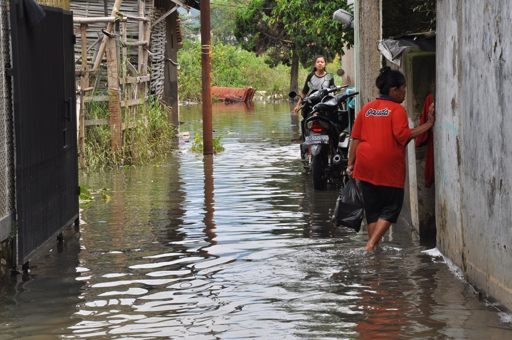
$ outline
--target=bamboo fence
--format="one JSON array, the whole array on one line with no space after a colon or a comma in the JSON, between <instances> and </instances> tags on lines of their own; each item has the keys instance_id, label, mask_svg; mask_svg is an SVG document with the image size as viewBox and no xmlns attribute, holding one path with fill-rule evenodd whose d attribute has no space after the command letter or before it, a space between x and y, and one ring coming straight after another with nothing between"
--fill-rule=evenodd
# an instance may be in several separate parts
<instances>
[{"instance_id":1,"label":"bamboo fence","mask_svg":"<svg viewBox=\"0 0 512 340\"><path fill-rule=\"evenodd\" d=\"M83 0L72 0L70 9L74 12L75 34L77 41L75 49L78 82L79 116L78 143L82 163L83 159L85 140L85 130L87 126L103 125L108 124L112 133L111 146L113 150L118 150L122 145L122 136L123 130L130 127L129 121L133 121L139 110L147 100L149 93L150 76L149 57L155 53L150 50L151 46L152 24L154 13L154 5L153 0L110 0L108 12L106 14L103 1ZM87 106L99 102L108 102L109 119L86 119ZM165 27L158 26L165 32Z\"/></svg>"}]
</instances>

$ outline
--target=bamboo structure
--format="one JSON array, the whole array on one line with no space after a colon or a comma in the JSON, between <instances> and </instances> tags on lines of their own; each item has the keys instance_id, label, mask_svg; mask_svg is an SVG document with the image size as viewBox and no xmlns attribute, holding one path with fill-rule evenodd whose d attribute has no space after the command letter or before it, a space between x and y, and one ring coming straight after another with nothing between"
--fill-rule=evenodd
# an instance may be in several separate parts
<instances>
[{"instance_id":1,"label":"bamboo structure","mask_svg":"<svg viewBox=\"0 0 512 340\"><path fill-rule=\"evenodd\" d=\"M149 73L149 52L151 37L151 17L154 6L153 0L120 0L110 1L112 6L110 11L106 16L102 3L85 0L76 0L71 2L71 8L75 14L74 20L77 40L76 50L77 62L78 89L79 117L78 142L80 153L80 163L85 164L83 159L86 131L86 126L109 124L111 132L111 146L114 151L119 150L122 146L122 137L123 129L131 125L125 121L131 120L138 114L138 110L148 97L150 77ZM95 102L108 102L109 118L105 119L86 120L87 106Z\"/></svg>"}]
</instances>

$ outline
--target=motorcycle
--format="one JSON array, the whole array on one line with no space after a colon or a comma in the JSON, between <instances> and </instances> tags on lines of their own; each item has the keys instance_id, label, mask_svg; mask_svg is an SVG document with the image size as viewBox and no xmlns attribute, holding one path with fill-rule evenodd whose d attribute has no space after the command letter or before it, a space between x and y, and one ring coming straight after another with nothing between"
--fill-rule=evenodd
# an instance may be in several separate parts
<instances>
[{"instance_id":1,"label":"motorcycle","mask_svg":"<svg viewBox=\"0 0 512 340\"><path fill-rule=\"evenodd\" d=\"M301 125L303 133L301 148L301 157L306 167L312 174L313 185L316 190L321 190L331 183L339 187L343 184L344 172L348 162L348 152L350 136L354 119L346 106L346 100L360 93L341 94L331 95L345 87L336 87L329 89L322 89L312 93L303 100L302 110L304 118Z\"/></svg>"}]
</instances>

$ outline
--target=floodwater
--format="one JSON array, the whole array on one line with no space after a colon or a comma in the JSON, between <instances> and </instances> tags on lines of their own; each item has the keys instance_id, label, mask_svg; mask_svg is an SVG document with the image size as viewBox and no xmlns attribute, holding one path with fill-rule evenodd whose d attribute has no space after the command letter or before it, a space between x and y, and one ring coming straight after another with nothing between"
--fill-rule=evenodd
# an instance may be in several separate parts
<instances>
[{"instance_id":1,"label":"floodwater","mask_svg":"<svg viewBox=\"0 0 512 340\"><path fill-rule=\"evenodd\" d=\"M288 104L258 104L254 107L214 105L214 133L221 136L225 151L207 159L190 151L191 142L185 142L202 128L200 107L182 107L182 138L177 151L161 164L82 176L81 182L97 193L96 198L83 212L79 234L67 229L64 241L33 261L31 273L3 279L0 285L0 339L156 339L237 339L252 338L275 339L512 339L511 315L499 312L500 306L484 300L443 259L422 253L427 249L406 226L394 226L386 236L380 252L370 255L364 254L365 234L334 227L330 220L336 197L336 191L315 192L299 160L297 121L290 116Z\"/></svg>"}]
</instances>

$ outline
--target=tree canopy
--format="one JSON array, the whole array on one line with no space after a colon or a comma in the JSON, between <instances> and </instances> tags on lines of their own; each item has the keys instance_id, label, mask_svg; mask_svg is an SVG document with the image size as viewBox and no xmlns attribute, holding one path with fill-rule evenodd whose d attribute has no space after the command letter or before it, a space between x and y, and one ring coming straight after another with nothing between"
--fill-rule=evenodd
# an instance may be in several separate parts
<instances>
[{"instance_id":1,"label":"tree canopy","mask_svg":"<svg viewBox=\"0 0 512 340\"><path fill-rule=\"evenodd\" d=\"M293 59L293 53L297 54L298 59L305 68L312 64L314 56L320 54L324 55L328 60L332 60L336 54L342 53L342 48L353 43L353 30L343 30L342 26L332 19L334 11L340 8L350 10L345 0L318 1L306 0L250 0L246 7L238 9L235 27L235 36L243 48L260 54L265 53L268 57L269 63L274 64L282 63L290 65Z\"/></svg>"}]
</instances>

